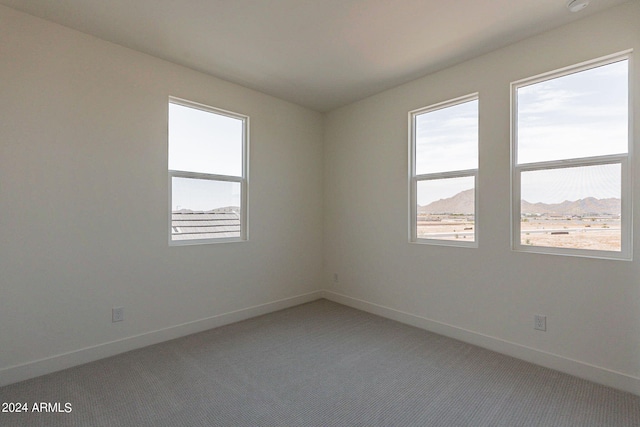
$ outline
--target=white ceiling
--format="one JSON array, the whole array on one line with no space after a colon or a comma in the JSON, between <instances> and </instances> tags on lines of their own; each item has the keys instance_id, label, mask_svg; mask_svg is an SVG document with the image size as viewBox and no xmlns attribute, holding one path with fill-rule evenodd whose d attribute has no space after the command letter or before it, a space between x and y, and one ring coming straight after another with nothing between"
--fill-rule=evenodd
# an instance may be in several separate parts
<instances>
[{"instance_id":1,"label":"white ceiling","mask_svg":"<svg viewBox=\"0 0 640 427\"><path fill-rule=\"evenodd\" d=\"M319 111L328 111L414 79L621 3L628 0L591 0L590 6L575 14L565 7L569 0L53 0L0 0L1 4L44 18L115 43L135 49Z\"/></svg>"}]
</instances>

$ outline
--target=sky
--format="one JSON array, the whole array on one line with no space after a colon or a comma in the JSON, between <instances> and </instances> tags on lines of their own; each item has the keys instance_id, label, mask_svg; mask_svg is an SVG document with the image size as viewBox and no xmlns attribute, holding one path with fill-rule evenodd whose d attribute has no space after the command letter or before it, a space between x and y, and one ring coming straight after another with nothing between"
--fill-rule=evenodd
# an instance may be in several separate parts
<instances>
[{"instance_id":1,"label":"sky","mask_svg":"<svg viewBox=\"0 0 640 427\"><path fill-rule=\"evenodd\" d=\"M172 177L172 210L189 209L195 211L206 211L221 207L241 207L241 185L237 182L229 182L186 178L178 177Z\"/></svg>"},{"instance_id":2,"label":"sky","mask_svg":"<svg viewBox=\"0 0 640 427\"><path fill-rule=\"evenodd\" d=\"M415 161L416 175L428 174L458 170L478 169L478 99L420 114L415 117L416 135L416 152ZM474 187L474 179L470 177L463 178L431 180L418 183L417 200L419 205L426 205L437 200L451 197L458 193Z\"/></svg>"},{"instance_id":3,"label":"sky","mask_svg":"<svg viewBox=\"0 0 640 427\"><path fill-rule=\"evenodd\" d=\"M628 152L628 59L583 71L517 88L517 125L518 163L522 164L614 154L622 154ZM422 114L416 117L416 175L478 168L478 100ZM522 173L522 198L530 202L557 203L589 197L603 198L620 197L620 165L599 166L540 171ZM460 182L448 179L431 182L418 192L418 205L425 205L439 199L454 196L460 189ZM480 169L479 176L486 172Z\"/></svg>"},{"instance_id":4,"label":"sky","mask_svg":"<svg viewBox=\"0 0 640 427\"><path fill-rule=\"evenodd\" d=\"M527 86L517 88L518 164L535 162L624 153L628 152L628 80L627 76L628 60L614 63Z\"/></svg>"},{"instance_id":5,"label":"sky","mask_svg":"<svg viewBox=\"0 0 640 427\"><path fill-rule=\"evenodd\" d=\"M628 61L624 60L517 89L518 163L523 164L541 161L551 161L585 157L628 153ZM621 190L620 165L603 165L599 166L528 172L522 175L522 198L530 202L558 203L568 199L572 201L587 197L606 198L612 197L620 198Z\"/></svg>"},{"instance_id":6,"label":"sky","mask_svg":"<svg viewBox=\"0 0 640 427\"><path fill-rule=\"evenodd\" d=\"M628 59L583 71L517 88L517 160L519 164L626 153L628 149ZM242 177L243 120L170 102L169 107L169 169ZM420 114L415 117L416 135L416 175L478 168L478 99ZM620 167L616 165L599 166L526 172L522 173L522 198L530 202L557 203L589 197L603 198L620 197ZM239 184L188 179L173 180L172 209L186 208L201 210L240 204ZM474 179L469 178L441 179L420 183L417 198L418 205L424 205L474 187Z\"/></svg>"},{"instance_id":7,"label":"sky","mask_svg":"<svg viewBox=\"0 0 640 427\"><path fill-rule=\"evenodd\" d=\"M529 171L524 171L521 175L521 199L533 203L539 202L548 203L559 203L566 200L573 201L590 197L601 199L612 198L621 198L621 187L620 183L621 169L620 164L607 164L590 166L556 169Z\"/></svg>"},{"instance_id":8,"label":"sky","mask_svg":"<svg viewBox=\"0 0 640 427\"><path fill-rule=\"evenodd\" d=\"M169 169L225 175L242 176L242 161L243 121L239 119L172 103L169 103Z\"/></svg>"},{"instance_id":9,"label":"sky","mask_svg":"<svg viewBox=\"0 0 640 427\"><path fill-rule=\"evenodd\" d=\"M242 176L243 120L169 102L169 169L174 170L240 177ZM206 180L174 177L172 181L172 209L210 210L221 207L240 206L240 184L236 182Z\"/></svg>"},{"instance_id":10,"label":"sky","mask_svg":"<svg viewBox=\"0 0 640 427\"><path fill-rule=\"evenodd\" d=\"M475 169L478 167L478 100L473 100L452 106L424 113L416 116L415 120L416 130L416 174L418 175L456 170Z\"/></svg>"}]
</instances>

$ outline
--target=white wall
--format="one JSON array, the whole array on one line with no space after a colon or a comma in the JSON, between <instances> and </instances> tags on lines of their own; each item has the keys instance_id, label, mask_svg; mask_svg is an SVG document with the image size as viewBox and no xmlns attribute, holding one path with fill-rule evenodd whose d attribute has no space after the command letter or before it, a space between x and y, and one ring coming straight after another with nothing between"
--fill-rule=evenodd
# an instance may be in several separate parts
<instances>
[{"instance_id":1,"label":"white wall","mask_svg":"<svg viewBox=\"0 0 640 427\"><path fill-rule=\"evenodd\" d=\"M544 255L513 252L510 248L510 82L631 48L637 49L633 68L636 148L640 142L640 2L630 2L615 8L423 78L329 113L325 127L325 234L325 263L324 280L329 298L549 366L640 394L640 199L640 152L635 159L635 257L633 262ZM458 248L408 243L408 111L475 92L480 94L480 137L478 249ZM547 332L533 331L534 313L547 315ZM338 273L338 282L334 284L333 273Z\"/></svg>"},{"instance_id":2,"label":"white wall","mask_svg":"<svg viewBox=\"0 0 640 427\"><path fill-rule=\"evenodd\" d=\"M329 113L326 117L291 104L0 6L0 379L0 385L133 348L316 298L324 287L329 298L640 394L640 261L628 262L516 253L509 249L509 82L629 48L640 50L640 3L629 3ZM167 245L167 181L166 119L169 94L251 116L250 242L173 248ZM479 249L408 244L407 111L476 91L480 92L481 113ZM635 140L640 142L640 66L634 65ZM535 332L531 326L534 312L548 315L548 332ZM111 324L112 306L125 306L125 322ZM640 231L640 186L635 185L635 229ZM635 182L639 183L640 159L637 155ZM634 247L640 248L639 232Z\"/></svg>"},{"instance_id":3,"label":"white wall","mask_svg":"<svg viewBox=\"0 0 640 427\"><path fill-rule=\"evenodd\" d=\"M0 385L171 337L317 298L322 272L322 162L323 116L318 113L0 6ZM170 95L249 115L251 121L249 242L181 247L168 247L167 102ZM111 324L111 307L124 306L125 322Z\"/></svg>"}]
</instances>

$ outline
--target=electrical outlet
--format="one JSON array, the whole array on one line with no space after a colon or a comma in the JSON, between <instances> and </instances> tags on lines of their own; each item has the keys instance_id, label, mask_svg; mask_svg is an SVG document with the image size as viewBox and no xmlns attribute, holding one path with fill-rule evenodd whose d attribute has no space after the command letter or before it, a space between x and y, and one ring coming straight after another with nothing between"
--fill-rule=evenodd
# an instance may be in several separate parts
<instances>
[{"instance_id":1,"label":"electrical outlet","mask_svg":"<svg viewBox=\"0 0 640 427\"><path fill-rule=\"evenodd\" d=\"M534 318L534 329L542 331L546 331L546 316L542 315L535 315Z\"/></svg>"},{"instance_id":2,"label":"electrical outlet","mask_svg":"<svg viewBox=\"0 0 640 427\"><path fill-rule=\"evenodd\" d=\"M112 322L119 322L124 320L124 311L123 313L124 308L122 307L114 307L112 310Z\"/></svg>"}]
</instances>

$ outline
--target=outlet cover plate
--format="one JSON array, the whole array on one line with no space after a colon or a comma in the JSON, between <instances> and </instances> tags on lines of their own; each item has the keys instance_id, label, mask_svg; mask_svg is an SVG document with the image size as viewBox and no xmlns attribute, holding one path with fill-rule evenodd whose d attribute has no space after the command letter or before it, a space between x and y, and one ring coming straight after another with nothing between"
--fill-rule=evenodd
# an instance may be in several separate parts
<instances>
[{"instance_id":1,"label":"outlet cover plate","mask_svg":"<svg viewBox=\"0 0 640 427\"><path fill-rule=\"evenodd\" d=\"M546 331L546 316L542 315L535 315L534 318L534 329L542 331Z\"/></svg>"},{"instance_id":2,"label":"outlet cover plate","mask_svg":"<svg viewBox=\"0 0 640 427\"><path fill-rule=\"evenodd\" d=\"M114 307L112 310L112 322L119 322L124 320L124 318L123 307Z\"/></svg>"}]
</instances>

